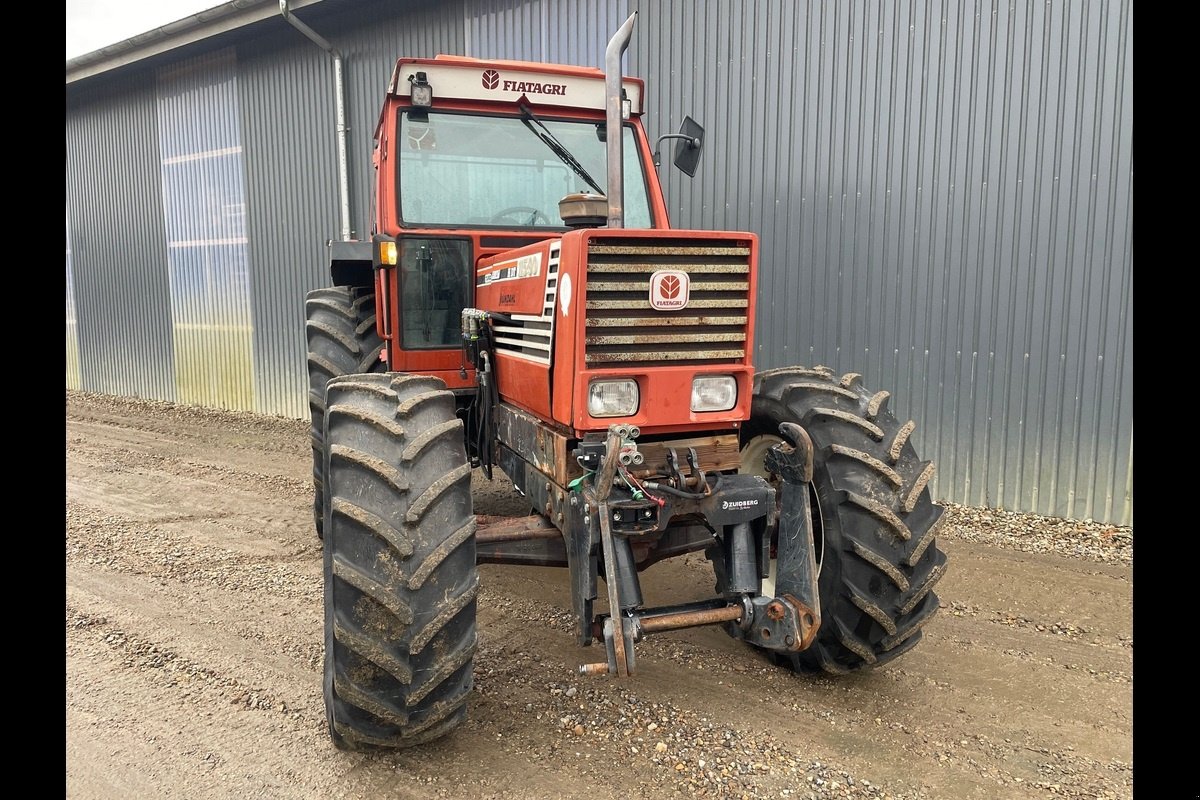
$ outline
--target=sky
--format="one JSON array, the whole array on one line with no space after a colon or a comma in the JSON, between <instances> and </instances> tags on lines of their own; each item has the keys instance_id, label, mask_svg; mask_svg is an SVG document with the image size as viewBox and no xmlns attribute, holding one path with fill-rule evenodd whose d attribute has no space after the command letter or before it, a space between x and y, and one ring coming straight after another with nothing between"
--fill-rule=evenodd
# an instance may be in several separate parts
<instances>
[{"instance_id":1,"label":"sky","mask_svg":"<svg viewBox=\"0 0 1200 800\"><path fill-rule=\"evenodd\" d=\"M200 11L222 5L224 0L66 0L66 59L68 60L187 17Z\"/></svg>"}]
</instances>

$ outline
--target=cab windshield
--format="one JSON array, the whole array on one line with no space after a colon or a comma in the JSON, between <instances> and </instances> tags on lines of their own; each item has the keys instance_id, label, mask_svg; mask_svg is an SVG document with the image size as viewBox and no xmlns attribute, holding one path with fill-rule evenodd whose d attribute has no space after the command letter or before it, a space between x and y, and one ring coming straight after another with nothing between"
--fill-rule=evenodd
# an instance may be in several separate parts
<instances>
[{"instance_id":1,"label":"cab windshield","mask_svg":"<svg viewBox=\"0 0 1200 800\"><path fill-rule=\"evenodd\" d=\"M401 114L400 163L400 213L405 226L446 227L565 228L557 203L569 193L596 192L585 179L538 136L539 124L528 126L522 118L439 112L415 113L406 111ZM541 124L576 159L583 171L603 189L607 186L605 124L592 121L565 121L538 117ZM623 126L624 195L624 226L628 228L651 228L652 222L641 160L631 126Z\"/></svg>"}]
</instances>

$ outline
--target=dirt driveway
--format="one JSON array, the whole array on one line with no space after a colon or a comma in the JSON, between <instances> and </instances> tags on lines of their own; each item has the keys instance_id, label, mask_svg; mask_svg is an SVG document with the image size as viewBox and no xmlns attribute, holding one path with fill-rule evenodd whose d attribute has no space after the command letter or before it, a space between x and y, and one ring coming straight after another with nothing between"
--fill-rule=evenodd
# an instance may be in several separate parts
<instances>
[{"instance_id":1,"label":"dirt driveway","mask_svg":"<svg viewBox=\"0 0 1200 800\"><path fill-rule=\"evenodd\" d=\"M837 679L786 674L714 627L660 635L638 645L639 676L628 679L578 677L576 665L600 656L573 644L564 570L482 566L476 684L467 725L449 738L416 750L373 756L338 752L327 739L321 690L322 628L321 549L312 527L308 426L303 422L68 393L66 407L66 796L79 799L243 798L669 798L679 796L770 798L1132 798L1132 536L1091 538L1126 552L1099 558L1089 549L1050 547L1038 553L985 529L949 524L941 542L950 566L938 589L944 606L916 649L879 671ZM698 555L654 566L642 576L648 603L705 597L713 586L708 564ZM476 476L477 513L523 513L500 479L490 485Z\"/></svg>"}]
</instances>

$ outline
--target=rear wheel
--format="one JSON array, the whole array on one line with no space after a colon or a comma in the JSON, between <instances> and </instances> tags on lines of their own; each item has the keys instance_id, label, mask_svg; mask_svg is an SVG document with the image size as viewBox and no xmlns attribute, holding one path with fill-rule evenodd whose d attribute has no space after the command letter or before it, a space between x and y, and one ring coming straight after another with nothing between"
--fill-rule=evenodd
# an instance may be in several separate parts
<instances>
[{"instance_id":1,"label":"rear wheel","mask_svg":"<svg viewBox=\"0 0 1200 800\"><path fill-rule=\"evenodd\" d=\"M945 572L946 559L934 540L943 509L931 501L928 484L935 471L932 462L919 460L910 439L916 423L898 421L887 408L889 392L868 392L855 372L837 378L827 367L773 369L755 376L751 419L742 432L742 470L773 479L762 463L768 448L782 440L778 426L785 421L798 424L807 431L814 445L814 477L810 489L822 624L812 645L803 652L775 657L794 669L842 673L881 665L915 646L940 603L932 589ZM764 594L773 593L774 563L771 578L764 582Z\"/></svg>"},{"instance_id":2,"label":"rear wheel","mask_svg":"<svg viewBox=\"0 0 1200 800\"><path fill-rule=\"evenodd\" d=\"M324 693L330 735L338 747L351 750L409 747L447 734L465 720L476 644L476 597L478 586L469 466L453 395L435 378L391 374L364 374L335 378L328 386L324 452L326 473L324 570L325 636Z\"/></svg>"},{"instance_id":3,"label":"rear wheel","mask_svg":"<svg viewBox=\"0 0 1200 800\"><path fill-rule=\"evenodd\" d=\"M309 383L310 433L313 457L314 519L318 537L323 537L323 469L322 458L323 424L326 402L325 394L328 381L342 375L384 371L385 366L380 357L383 343L376 330L375 294L372 289L339 286L313 290L307 295L305 305L306 317L307 359Z\"/></svg>"}]
</instances>

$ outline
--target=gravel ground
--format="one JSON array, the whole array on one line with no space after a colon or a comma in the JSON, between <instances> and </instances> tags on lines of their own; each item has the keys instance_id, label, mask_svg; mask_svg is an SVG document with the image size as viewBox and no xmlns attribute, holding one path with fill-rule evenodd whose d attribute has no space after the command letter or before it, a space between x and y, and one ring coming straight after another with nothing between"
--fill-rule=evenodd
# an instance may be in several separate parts
<instances>
[{"instance_id":1,"label":"gravel ground","mask_svg":"<svg viewBox=\"0 0 1200 800\"><path fill-rule=\"evenodd\" d=\"M1132 528L947 503L940 540L951 566L937 590L943 605L916 649L884 668L850 677L802 676L783 671L713 627L652 636L638 644L639 675L625 681L580 678L575 667L598 653L575 646L566 580L563 570L483 565L476 676L469 720L453 737L416 750L368 756L338 752L328 743L320 688L322 651L321 549L312 531L308 425L303 421L82 393L67 392L67 796L79 800L150 798L413 800L505 800L721 798L985 800L1132 798ZM711 568L697 553L655 565L642 578L647 604L658 605L712 592ZM504 480L489 482L474 476L477 513L524 513Z\"/></svg>"},{"instance_id":2,"label":"gravel ground","mask_svg":"<svg viewBox=\"0 0 1200 800\"><path fill-rule=\"evenodd\" d=\"M996 508L964 505L942 499L937 501L946 508L946 520L941 529L941 538L955 538L1030 553L1050 553L1102 563L1133 564L1132 527L1093 521L1042 515ZM94 407L125 414L145 414L167 419L207 420L227 428L249 432L261 431L265 426L275 430L282 436L308 436L308 421L236 411L227 411L190 405L75 391L67 391L68 402L73 398Z\"/></svg>"},{"instance_id":3,"label":"gravel ground","mask_svg":"<svg viewBox=\"0 0 1200 800\"><path fill-rule=\"evenodd\" d=\"M1094 521L1044 516L1001 509L966 506L939 500L946 508L946 521L943 526L943 537L951 537L1031 553L1050 553L1097 562L1132 565L1133 555L1133 532L1131 526L1119 526Z\"/></svg>"}]
</instances>

